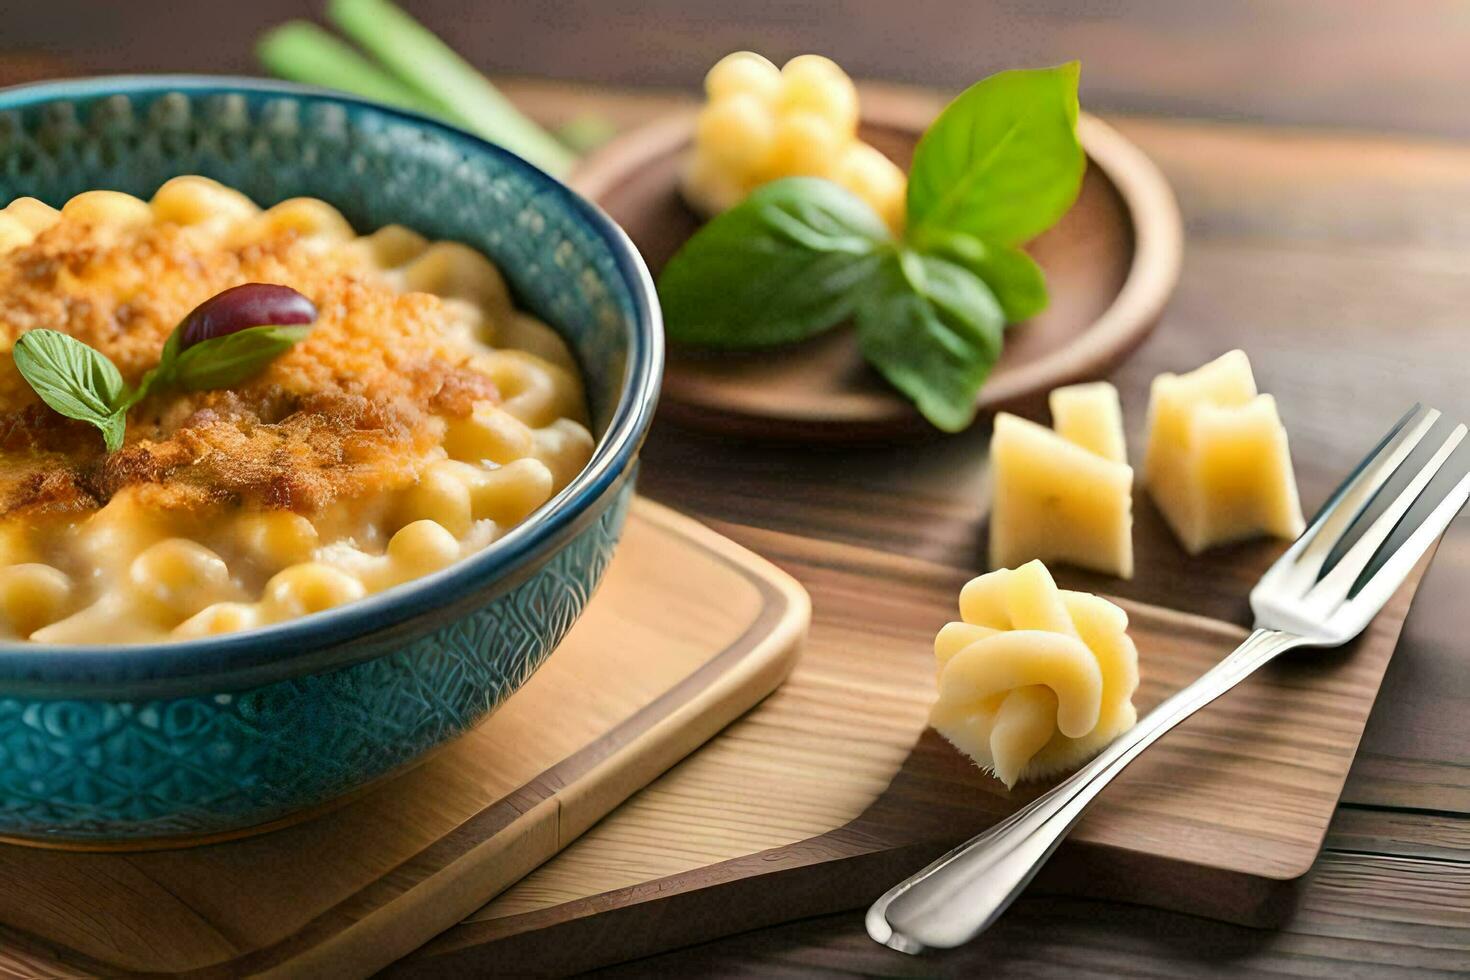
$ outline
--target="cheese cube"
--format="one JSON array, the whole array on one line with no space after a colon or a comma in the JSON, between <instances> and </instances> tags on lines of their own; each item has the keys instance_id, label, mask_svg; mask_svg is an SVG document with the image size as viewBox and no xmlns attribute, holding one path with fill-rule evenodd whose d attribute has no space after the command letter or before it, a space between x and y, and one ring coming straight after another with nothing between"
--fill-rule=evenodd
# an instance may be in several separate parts
<instances>
[{"instance_id":1,"label":"cheese cube","mask_svg":"<svg viewBox=\"0 0 1470 980\"><path fill-rule=\"evenodd\" d=\"M1134 474L1124 460L1122 425L1116 390L1107 383L1054 390L1051 400L1057 431L1003 412L996 416L991 448L993 498L990 531L990 563L993 568L1012 568L1032 559L1066 563L1128 578L1133 572L1131 491Z\"/></svg>"},{"instance_id":2,"label":"cheese cube","mask_svg":"<svg viewBox=\"0 0 1470 980\"><path fill-rule=\"evenodd\" d=\"M1015 570L997 570L968 582L960 596L961 621L947 624L935 638L939 696L930 717L933 728L1010 788L1018 781L1067 770L1085 761L1134 724L1137 715L1131 699L1138 684L1137 650L1127 634L1127 616L1121 608L1095 595L1059 590L1043 563L1032 561Z\"/></svg>"},{"instance_id":3,"label":"cheese cube","mask_svg":"<svg viewBox=\"0 0 1470 980\"><path fill-rule=\"evenodd\" d=\"M1126 451L1120 399L1116 388L1106 381L1059 387L1050 392L1049 401L1054 431L1063 438L1106 459L1126 464Z\"/></svg>"},{"instance_id":4,"label":"cheese cube","mask_svg":"<svg viewBox=\"0 0 1470 980\"><path fill-rule=\"evenodd\" d=\"M1292 539L1302 532L1304 524L1285 431L1272 396L1258 393L1248 358L1237 349L1186 375L1162 374L1152 382L1144 481L1153 499L1185 550L1194 555L1214 545L1260 535Z\"/></svg>"}]
</instances>

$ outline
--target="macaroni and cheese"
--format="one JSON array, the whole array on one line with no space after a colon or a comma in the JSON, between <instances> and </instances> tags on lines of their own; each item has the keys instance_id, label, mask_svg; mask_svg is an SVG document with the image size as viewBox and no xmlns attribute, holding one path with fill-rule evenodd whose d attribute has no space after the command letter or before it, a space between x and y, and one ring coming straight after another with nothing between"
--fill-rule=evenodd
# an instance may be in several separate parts
<instances>
[{"instance_id":1,"label":"macaroni and cheese","mask_svg":"<svg viewBox=\"0 0 1470 980\"><path fill-rule=\"evenodd\" d=\"M324 610L443 568L494 540L550 498L582 469L592 452L581 380L568 347L549 326L514 307L502 275L486 257L463 244L430 241L398 225L359 237L339 212L320 200L299 198L262 210L242 194L202 177L178 177L146 201L112 191L83 192L58 210L22 197L0 211L0 343L7 352L27 329L50 327L105 352L133 384L152 366L175 323L203 300L241 282L289 285L311 299L320 315L308 336L249 380L224 391L157 391L129 411L124 446L108 454L94 429L47 409L7 357L0 361L0 636L51 643L151 642L242 630Z\"/></svg>"}]
</instances>

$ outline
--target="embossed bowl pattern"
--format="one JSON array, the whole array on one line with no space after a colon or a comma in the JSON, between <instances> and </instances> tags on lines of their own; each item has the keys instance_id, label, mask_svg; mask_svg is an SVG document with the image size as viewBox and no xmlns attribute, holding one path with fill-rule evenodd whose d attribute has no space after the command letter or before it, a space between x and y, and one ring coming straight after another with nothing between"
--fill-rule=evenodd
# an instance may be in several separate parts
<instances>
[{"instance_id":1,"label":"embossed bowl pattern","mask_svg":"<svg viewBox=\"0 0 1470 980\"><path fill-rule=\"evenodd\" d=\"M106 187L146 197L171 176L197 172L237 187L264 205L301 195L325 198L362 231L393 222L480 248L500 266L520 302L562 330L584 370L599 443L589 467L541 511L482 552L444 571L330 612L232 636L144 647L61 647L0 643L0 836L58 843L121 843L215 836L266 824L346 794L404 767L481 720L531 675L575 622L610 561L632 495L638 451L655 406L662 363L662 331L651 281L635 249L609 219L558 182L506 151L433 121L325 92L247 79L161 76L55 82L0 91L0 201L30 194L56 206L80 191Z\"/></svg>"}]
</instances>

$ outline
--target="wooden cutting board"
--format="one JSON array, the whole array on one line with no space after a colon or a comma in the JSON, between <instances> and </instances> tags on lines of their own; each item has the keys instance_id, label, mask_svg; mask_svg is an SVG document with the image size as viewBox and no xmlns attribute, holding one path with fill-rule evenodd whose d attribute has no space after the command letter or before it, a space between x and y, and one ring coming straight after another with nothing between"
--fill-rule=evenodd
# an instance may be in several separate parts
<instances>
[{"instance_id":1,"label":"wooden cutting board","mask_svg":"<svg viewBox=\"0 0 1470 980\"><path fill-rule=\"evenodd\" d=\"M900 879L1012 811L1050 784L1004 789L925 727L933 692L933 635L955 612L957 592L970 573L882 552L731 525L722 530L792 571L812 593L816 617L801 662L783 689L608 817L569 849L389 971L391 977L470 976L489 971L559 973L610 963L792 919L864 906ZM1098 800L1034 885L1034 893L1078 894L1141 903L1262 926L1282 919L1319 850L1425 561L1359 641L1339 651L1297 653L1268 667L1150 749ZM1146 710L1211 667L1247 633L1238 623L1122 599L1139 650L1142 685L1135 701ZM1172 578L1171 601L1200 608L1224 608L1204 594L1254 577L1282 546L1265 542L1216 551L1187 578L1184 559L1148 501L1139 498L1136 537L1145 595L1158 577ZM1097 587L1103 580L1060 569L1062 585ZM1219 572L1207 585L1197 580L1209 565Z\"/></svg>"},{"instance_id":2,"label":"wooden cutting board","mask_svg":"<svg viewBox=\"0 0 1470 980\"><path fill-rule=\"evenodd\" d=\"M596 597L564 643L530 681L485 723L409 773L314 819L256 837L188 849L126 854L73 853L0 845L0 976L150 975L327 977L367 975L442 931L579 836L598 819L778 686L792 666L810 616L807 595L789 576L698 523L641 499L633 507L622 544Z\"/></svg>"}]
</instances>

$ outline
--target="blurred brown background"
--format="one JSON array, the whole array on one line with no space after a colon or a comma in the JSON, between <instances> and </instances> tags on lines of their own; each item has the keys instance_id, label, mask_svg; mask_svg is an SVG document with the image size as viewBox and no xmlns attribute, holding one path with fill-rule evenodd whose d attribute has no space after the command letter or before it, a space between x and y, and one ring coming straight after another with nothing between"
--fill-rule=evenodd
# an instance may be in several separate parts
<instances>
[{"instance_id":1,"label":"blurred brown background","mask_svg":"<svg viewBox=\"0 0 1470 980\"><path fill-rule=\"evenodd\" d=\"M398 0L488 74L581 82L598 107L620 114L599 89L695 88L709 64L732 49L755 48L777 61L812 50L833 56L855 76L955 89L999 68L1081 59L1085 108L1111 117L1162 167L1178 194L1188 228L1183 276L1162 328L1116 376L1140 399L1153 372L1184 367L1237 342L1250 350L1280 399L1296 453L1346 462L1414 397L1466 415L1465 334L1470 298L1470 33L1470 2L1123 0L663 0L619 4L594 0ZM908 960L872 945L856 912L764 930L627 965L621 973L789 975L819 972L1055 976L1155 975L1466 976L1470 966L1470 688L1463 605L1470 582L1470 518L1461 518L1438 555L1385 680L1323 855L1290 925L1272 933L1113 903L1028 896L981 942L946 959ZM973 568L978 560L983 429L924 447L838 457L712 443L663 427L648 444L640 489L695 515ZM320 17L323 1L0 0L0 85L53 75L125 72L259 73L251 48L263 29L293 17ZM633 100L625 122L648 116L668 100ZM511 91L524 100L552 87L519 85Z\"/></svg>"},{"instance_id":2,"label":"blurred brown background","mask_svg":"<svg viewBox=\"0 0 1470 980\"><path fill-rule=\"evenodd\" d=\"M407 0L402 4L491 75L545 76L597 84L693 87L713 60L736 48L755 48L777 61L811 50L831 55L854 75L954 88L1001 68L1081 58L1084 66L1083 103L1095 111L1207 117L1470 136L1470 4L1448 0L1399 3L1332 0L901 0L644 0L636 3L586 0ZM255 73L251 43L263 29L291 17L320 15L322 4L308 0L256 0L246 3L211 0L5 0L0 3L0 53L25 53L32 69L134 72L185 71Z\"/></svg>"}]
</instances>

